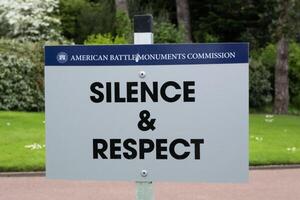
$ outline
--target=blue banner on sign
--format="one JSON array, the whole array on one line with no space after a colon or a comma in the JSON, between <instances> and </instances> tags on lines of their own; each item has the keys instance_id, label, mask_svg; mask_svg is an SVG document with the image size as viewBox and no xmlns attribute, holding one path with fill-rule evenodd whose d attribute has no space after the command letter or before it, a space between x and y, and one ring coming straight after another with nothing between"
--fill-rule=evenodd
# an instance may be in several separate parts
<instances>
[{"instance_id":1,"label":"blue banner on sign","mask_svg":"<svg viewBox=\"0 0 300 200\"><path fill-rule=\"evenodd\" d=\"M143 45L114 45L84 46L80 45L66 46L45 46L45 66L80 66L123 65L171 65L194 64L215 64L238 63L248 63L248 50L249 46L248 43L220 43L216 44L165 44Z\"/></svg>"}]
</instances>

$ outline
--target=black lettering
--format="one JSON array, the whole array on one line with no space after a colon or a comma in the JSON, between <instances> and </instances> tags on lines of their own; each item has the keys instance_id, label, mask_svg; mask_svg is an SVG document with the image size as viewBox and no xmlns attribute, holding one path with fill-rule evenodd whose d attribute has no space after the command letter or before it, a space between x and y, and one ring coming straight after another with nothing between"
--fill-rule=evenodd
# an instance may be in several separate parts
<instances>
[{"instance_id":1,"label":"black lettering","mask_svg":"<svg viewBox=\"0 0 300 200\"><path fill-rule=\"evenodd\" d=\"M182 139L177 139L173 141L172 141L169 147L170 154L176 159L181 160L187 158L189 156L190 152L185 152L181 155L177 154L175 151L175 146L180 143L184 145L182 146L188 147L190 146L188 142L186 140Z\"/></svg>"},{"instance_id":2,"label":"black lettering","mask_svg":"<svg viewBox=\"0 0 300 200\"><path fill-rule=\"evenodd\" d=\"M195 97L190 97L190 94L195 94L195 90L194 88L190 88L190 86L195 86L195 82L193 81L184 81L183 83L184 91L183 89L184 93L184 102L195 102Z\"/></svg>"},{"instance_id":3,"label":"black lettering","mask_svg":"<svg viewBox=\"0 0 300 200\"><path fill-rule=\"evenodd\" d=\"M103 101L104 97L103 93L99 90L96 88L103 88L103 84L99 82L95 82L91 84L90 88L91 92L92 92L97 95L98 95L98 97L96 96L90 96L91 101L95 103L99 103Z\"/></svg>"},{"instance_id":4,"label":"black lettering","mask_svg":"<svg viewBox=\"0 0 300 200\"><path fill-rule=\"evenodd\" d=\"M127 153L129 152L124 152L123 155L126 159L135 159L137 155L137 153L136 149L135 149L129 144L135 145L137 144L135 140L133 139L126 139L123 144L124 148L130 152L132 154Z\"/></svg>"},{"instance_id":5,"label":"black lettering","mask_svg":"<svg viewBox=\"0 0 300 200\"><path fill-rule=\"evenodd\" d=\"M167 144L167 139L157 139L156 142L156 159L166 159L168 158L167 154L162 154L163 150L165 153L167 150L167 146L162 146L162 144Z\"/></svg>"},{"instance_id":6,"label":"black lettering","mask_svg":"<svg viewBox=\"0 0 300 200\"><path fill-rule=\"evenodd\" d=\"M111 89L111 84L112 83L108 82L106 84L106 101L108 102L112 102L112 101L111 94L112 96Z\"/></svg>"},{"instance_id":7,"label":"black lettering","mask_svg":"<svg viewBox=\"0 0 300 200\"><path fill-rule=\"evenodd\" d=\"M104 153L107 149L108 146L106 141L102 139L93 139L93 159L98 159L98 155L100 155L102 159L107 159L107 157ZM103 145L101 146L103 147L99 149L99 144Z\"/></svg>"},{"instance_id":8,"label":"black lettering","mask_svg":"<svg viewBox=\"0 0 300 200\"><path fill-rule=\"evenodd\" d=\"M125 98L124 97L120 97L120 83L119 82L115 82L114 84L115 94L115 102L125 102Z\"/></svg>"},{"instance_id":9,"label":"black lettering","mask_svg":"<svg viewBox=\"0 0 300 200\"><path fill-rule=\"evenodd\" d=\"M121 139L110 139L110 158L113 159L121 159L121 155L120 154L116 154L117 151L121 151L121 146L117 146L117 144L121 143Z\"/></svg>"},{"instance_id":10,"label":"black lettering","mask_svg":"<svg viewBox=\"0 0 300 200\"><path fill-rule=\"evenodd\" d=\"M177 83L173 81L167 81L169 82L165 82L162 86L160 91L161 93L162 98L166 101L169 102L173 102L177 101L180 97L182 95L178 94L175 94L174 97L169 97L166 95L166 91L167 87L172 86L176 89L181 89L180 85Z\"/></svg>"},{"instance_id":11,"label":"black lettering","mask_svg":"<svg viewBox=\"0 0 300 200\"><path fill-rule=\"evenodd\" d=\"M154 144L152 140L148 139L140 139L139 141L139 145L140 159L144 159L145 157L145 153L148 153L153 151L154 149ZM147 147L146 148L146 143L149 146Z\"/></svg>"},{"instance_id":12,"label":"black lettering","mask_svg":"<svg viewBox=\"0 0 300 200\"><path fill-rule=\"evenodd\" d=\"M151 98L153 102L158 102L158 82L153 82L153 84L152 91L151 91L146 82L141 82L141 102L146 102L146 92L150 98Z\"/></svg>"},{"instance_id":13,"label":"black lettering","mask_svg":"<svg viewBox=\"0 0 300 200\"><path fill-rule=\"evenodd\" d=\"M195 148L195 159L200 159L200 144L204 144L204 140L202 139L191 139L191 144L194 144L195 146L194 150Z\"/></svg>"},{"instance_id":14,"label":"black lettering","mask_svg":"<svg viewBox=\"0 0 300 200\"><path fill-rule=\"evenodd\" d=\"M127 102L138 102L138 98L132 97L133 94L138 94L138 90L137 89L133 89L133 87L136 87L138 85L137 82L127 82Z\"/></svg>"}]
</instances>

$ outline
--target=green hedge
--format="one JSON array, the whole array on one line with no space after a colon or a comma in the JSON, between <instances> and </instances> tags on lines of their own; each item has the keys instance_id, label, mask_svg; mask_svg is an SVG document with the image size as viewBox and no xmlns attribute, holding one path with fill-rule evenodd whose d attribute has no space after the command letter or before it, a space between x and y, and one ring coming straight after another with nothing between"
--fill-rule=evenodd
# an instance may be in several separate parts
<instances>
[{"instance_id":1,"label":"green hedge","mask_svg":"<svg viewBox=\"0 0 300 200\"><path fill-rule=\"evenodd\" d=\"M184 31L181 27L177 28L175 25L170 22L166 20L162 19L154 22L154 42L157 43L183 43L184 41Z\"/></svg>"},{"instance_id":2,"label":"green hedge","mask_svg":"<svg viewBox=\"0 0 300 200\"><path fill-rule=\"evenodd\" d=\"M270 81L270 76L271 74L267 69L260 61L253 59L252 58L250 62L249 75L249 103L251 108L261 108L263 107L272 101L272 89Z\"/></svg>"},{"instance_id":3,"label":"green hedge","mask_svg":"<svg viewBox=\"0 0 300 200\"><path fill-rule=\"evenodd\" d=\"M128 44L127 40L122 36L118 36L118 35L114 37L110 34L98 34L96 35L92 35L88 36L88 37L84 42L85 45L99 45L104 44L108 45L113 44Z\"/></svg>"},{"instance_id":4,"label":"green hedge","mask_svg":"<svg viewBox=\"0 0 300 200\"><path fill-rule=\"evenodd\" d=\"M34 111L40 111L44 110L44 99L43 90L44 86L43 75L43 51L42 44L26 42L21 43L13 40L5 40L1 39L0 44L0 110Z\"/></svg>"}]
</instances>

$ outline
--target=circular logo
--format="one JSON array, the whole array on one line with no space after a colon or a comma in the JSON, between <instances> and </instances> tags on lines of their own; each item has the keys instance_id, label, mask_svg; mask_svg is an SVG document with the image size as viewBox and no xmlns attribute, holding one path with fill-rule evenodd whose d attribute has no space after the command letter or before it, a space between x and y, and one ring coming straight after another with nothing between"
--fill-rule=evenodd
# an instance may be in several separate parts
<instances>
[{"instance_id":1,"label":"circular logo","mask_svg":"<svg viewBox=\"0 0 300 200\"><path fill-rule=\"evenodd\" d=\"M68 61L68 57L67 53L63 52L59 52L56 57L57 61L60 63L66 63Z\"/></svg>"}]
</instances>

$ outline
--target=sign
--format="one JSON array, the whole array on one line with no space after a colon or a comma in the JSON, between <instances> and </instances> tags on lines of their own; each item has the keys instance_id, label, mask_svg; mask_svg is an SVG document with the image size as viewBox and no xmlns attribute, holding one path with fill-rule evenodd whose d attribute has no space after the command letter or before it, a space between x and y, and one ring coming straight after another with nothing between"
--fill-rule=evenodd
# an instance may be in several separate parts
<instances>
[{"instance_id":1,"label":"sign","mask_svg":"<svg viewBox=\"0 0 300 200\"><path fill-rule=\"evenodd\" d=\"M142 45L86 46L45 46L46 142L47 155L46 174L48 178L72 179L107 180L165 181L229 182L239 182L246 181L248 177L248 43L225 43L223 44Z\"/></svg>"}]
</instances>

